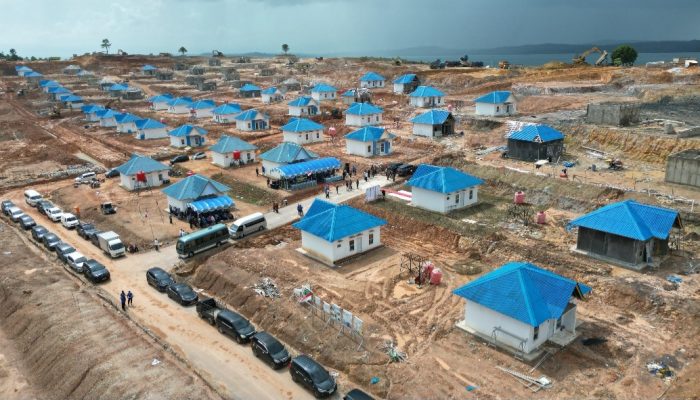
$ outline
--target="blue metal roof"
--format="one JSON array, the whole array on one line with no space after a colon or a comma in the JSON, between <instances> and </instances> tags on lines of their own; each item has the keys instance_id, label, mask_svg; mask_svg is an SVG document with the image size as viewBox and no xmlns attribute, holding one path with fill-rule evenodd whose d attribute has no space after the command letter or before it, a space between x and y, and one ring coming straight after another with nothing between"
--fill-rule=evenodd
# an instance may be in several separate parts
<instances>
[{"instance_id":1,"label":"blue metal roof","mask_svg":"<svg viewBox=\"0 0 700 400\"><path fill-rule=\"evenodd\" d=\"M289 106L293 106L300 107L309 105L312 101L315 102L312 97L308 96L302 96L293 100L288 103Z\"/></svg>"},{"instance_id":2,"label":"blue metal roof","mask_svg":"<svg viewBox=\"0 0 700 400\"><path fill-rule=\"evenodd\" d=\"M287 179L311 173L326 171L340 168L340 161L333 157L327 157L283 165L272 169L279 171L280 178L287 178Z\"/></svg>"},{"instance_id":3,"label":"blue metal roof","mask_svg":"<svg viewBox=\"0 0 700 400\"><path fill-rule=\"evenodd\" d=\"M166 93L164 94L157 95L150 98L149 97L149 101L153 103L166 103L171 100L173 99L172 95Z\"/></svg>"},{"instance_id":4,"label":"blue metal roof","mask_svg":"<svg viewBox=\"0 0 700 400\"><path fill-rule=\"evenodd\" d=\"M275 87L269 87L261 92L262 94L266 94L270 95L274 94L278 92L278 89Z\"/></svg>"},{"instance_id":5,"label":"blue metal roof","mask_svg":"<svg viewBox=\"0 0 700 400\"><path fill-rule=\"evenodd\" d=\"M568 224L567 228L578 227L583 227L613 234L637 240L644 241L654 238L664 240L668 238L671 230L677 221L680 227L679 213L675 210L641 203L631 200L619 202L607 205L573 220Z\"/></svg>"},{"instance_id":6,"label":"blue metal roof","mask_svg":"<svg viewBox=\"0 0 700 400\"><path fill-rule=\"evenodd\" d=\"M82 97L72 94L66 97L61 99L64 102L81 102L83 101Z\"/></svg>"},{"instance_id":7,"label":"blue metal roof","mask_svg":"<svg viewBox=\"0 0 700 400\"><path fill-rule=\"evenodd\" d=\"M519 130L510 134L509 139L539 143L565 139L564 138L564 134L546 125L526 125Z\"/></svg>"},{"instance_id":8,"label":"blue metal roof","mask_svg":"<svg viewBox=\"0 0 700 400\"><path fill-rule=\"evenodd\" d=\"M234 201L228 196L220 196L218 197L210 198L196 201L189 204L189 207L193 209L193 211L200 213L218 210L223 210L228 209L235 206Z\"/></svg>"},{"instance_id":9,"label":"blue metal roof","mask_svg":"<svg viewBox=\"0 0 700 400\"><path fill-rule=\"evenodd\" d=\"M367 115L380 114L384 111L380 108L368 103L353 103L345 112L352 115Z\"/></svg>"},{"instance_id":10,"label":"blue metal roof","mask_svg":"<svg viewBox=\"0 0 700 400\"><path fill-rule=\"evenodd\" d=\"M115 116L115 118L116 122L122 124L132 122L136 122L142 120L143 118L130 113L126 113L122 114L118 115L120 116Z\"/></svg>"},{"instance_id":11,"label":"blue metal roof","mask_svg":"<svg viewBox=\"0 0 700 400\"><path fill-rule=\"evenodd\" d=\"M349 89L341 95L343 96L341 97L354 97L355 95L355 89Z\"/></svg>"},{"instance_id":12,"label":"blue metal roof","mask_svg":"<svg viewBox=\"0 0 700 400\"><path fill-rule=\"evenodd\" d=\"M308 119L302 118L292 118L287 124L281 127L281 131L294 132L302 132L320 130L324 129L324 126Z\"/></svg>"},{"instance_id":13,"label":"blue metal roof","mask_svg":"<svg viewBox=\"0 0 700 400\"><path fill-rule=\"evenodd\" d=\"M121 174L128 176L133 176L140 172L145 172L147 173L157 171L171 170L169 169L171 168L149 157L136 154L133 154L129 161L115 168Z\"/></svg>"},{"instance_id":14,"label":"blue metal roof","mask_svg":"<svg viewBox=\"0 0 700 400\"><path fill-rule=\"evenodd\" d=\"M192 99L187 97L179 97L177 98L171 99L170 101L166 102L167 105L172 106L184 105L188 106L192 104Z\"/></svg>"},{"instance_id":15,"label":"blue metal roof","mask_svg":"<svg viewBox=\"0 0 700 400\"><path fill-rule=\"evenodd\" d=\"M393 81L393 83L398 84L405 84L413 82L416 78L416 74L405 74L400 76Z\"/></svg>"},{"instance_id":16,"label":"blue metal roof","mask_svg":"<svg viewBox=\"0 0 700 400\"><path fill-rule=\"evenodd\" d=\"M443 97L444 93L432 86L419 86L408 96L413 97Z\"/></svg>"},{"instance_id":17,"label":"blue metal roof","mask_svg":"<svg viewBox=\"0 0 700 400\"><path fill-rule=\"evenodd\" d=\"M186 124L170 131L167 135L178 137L185 137L193 135L202 135L202 136L207 134L206 130L200 127Z\"/></svg>"},{"instance_id":18,"label":"blue metal roof","mask_svg":"<svg viewBox=\"0 0 700 400\"><path fill-rule=\"evenodd\" d=\"M110 86L109 91L125 91L130 88L126 84L122 84L116 83L118 84L112 84L114 85Z\"/></svg>"},{"instance_id":19,"label":"blue metal roof","mask_svg":"<svg viewBox=\"0 0 700 400\"><path fill-rule=\"evenodd\" d=\"M105 110L100 110L95 112L96 115L102 119L113 118L115 118L121 114L110 109L103 109Z\"/></svg>"},{"instance_id":20,"label":"blue metal roof","mask_svg":"<svg viewBox=\"0 0 700 400\"><path fill-rule=\"evenodd\" d=\"M27 66L21 65L17 65L16 64L15 69L17 72L22 71L24 72L31 71L33 70Z\"/></svg>"},{"instance_id":21,"label":"blue metal roof","mask_svg":"<svg viewBox=\"0 0 700 400\"><path fill-rule=\"evenodd\" d=\"M188 176L188 177L162 190L162 192L168 196L177 200L195 200L202 196L203 192L208 188L213 188L215 192L222 194L227 192L231 189L227 186L198 174Z\"/></svg>"},{"instance_id":22,"label":"blue metal roof","mask_svg":"<svg viewBox=\"0 0 700 400\"><path fill-rule=\"evenodd\" d=\"M211 151L219 153L231 153L235 151L252 151L257 149L257 146L251 144L237 137L231 136L223 135L218 141L217 143L209 148Z\"/></svg>"},{"instance_id":23,"label":"blue metal roof","mask_svg":"<svg viewBox=\"0 0 700 400\"><path fill-rule=\"evenodd\" d=\"M411 122L418 124L438 125L444 123L451 114L450 112L444 110L440 110L432 109L411 119Z\"/></svg>"},{"instance_id":24,"label":"blue metal roof","mask_svg":"<svg viewBox=\"0 0 700 400\"><path fill-rule=\"evenodd\" d=\"M90 105L85 105L81 107L82 112L86 114L91 114L101 110L104 110L104 107L100 105L96 104L88 104Z\"/></svg>"},{"instance_id":25,"label":"blue metal roof","mask_svg":"<svg viewBox=\"0 0 700 400\"><path fill-rule=\"evenodd\" d=\"M311 92L337 92L336 88L330 85L324 83L320 83L316 85L311 89Z\"/></svg>"},{"instance_id":26,"label":"blue metal roof","mask_svg":"<svg viewBox=\"0 0 700 400\"><path fill-rule=\"evenodd\" d=\"M253 84L246 84L240 88L241 93L242 92L251 91L261 91L261 88Z\"/></svg>"},{"instance_id":27,"label":"blue metal roof","mask_svg":"<svg viewBox=\"0 0 700 400\"><path fill-rule=\"evenodd\" d=\"M566 309L572 296L582 297L591 291L590 287L525 262L510 262L453 291L454 294L479 304L485 307L534 327L538 327L544 322L551 319L558 319Z\"/></svg>"},{"instance_id":28,"label":"blue metal roof","mask_svg":"<svg viewBox=\"0 0 700 400\"><path fill-rule=\"evenodd\" d=\"M314 211L308 213L299 221L293 224L292 226L302 231L307 232L325 240L331 242L362 232L366 230L382 226L387 223L385 220L346 205L338 205L330 203L320 199L315 199L311 206L309 211ZM317 205L318 202L326 203L321 205Z\"/></svg>"},{"instance_id":29,"label":"blue metal roof","mask_svg":"<svg viewBox=\"0 0 700 400\"><path fill-rule=\"evenodd\" d=\"M49 87L51 88L47 89L47 93L52 94L58 94L67 93L71 93L70 90L69 90L62 86L57 86L53 87Z\"/></svg>"},{"instance_id":30,"label":"blue metal roof","mask_svg":"<svg viewBox=\"0 0 700 400\"><path fill-rule=\"evenodd\" d=\"M39 82L40 87L57 87L61 86L59 83L53 80L44 80Z\"/></svg>"},{"instance_id":31,"label":"blue metal roof","mask_svg":"<svg viewBox=\"0 0 700 400\"><path fill-rule=\"evenodd\" d=\"M406 185L421 188L427 190L443 193L450 193L475 186L483 184L483 180L465 173L452 167L444 167L425 164L420 164Z\"/></svg>"},{"instance_id":32,"label":"blue metal roof","mask_svg":"<svg viewBox=\"0 0 700 400\"><path fill-rule=\"evenodd\" d=\"M348 140L354 140L364 142L375 142L381 139L385 132L385 129L383 128L371 126L366 126L350 133L346 134L345 137ZM387 138L392 139L396 137L395 134L387 133Z\"/></svg>"},{"instance_id":33,"label":"blue metal roof","mask_svg":"<svg viewBox=\"0 0 700 400\"><path fill-rule=\"evenodd\" d=\"M135 122L137 129L141 130L154 129L159 129L164 128L167 126L162 123L156 120L154 120L149 118L147 119L142 119L138 121Z\"/></svg>"},{"instance_id":34,"label":"blue metal roof","mask_svg":"<svg viewBox=\"0 0 700 400\"><path fill-rule=\"evenodd\" d=\"M142 67L142 71L154 71L158 69L157 67L147 64Z\"/></svg>"},{"instance_id":35,"label":"blue metal roof","mask_svg":"<svg viewBox=\"0 0 700 400\"><path fill-rule=\"evenodd\" d=\"M281 164L285 164L303 161L318 158L319 156L315 153L304 148L300 145L290 142L283 142L272 149L260 155L260 159Z\"/></svg>"},{"instance_id":36,"label":"blue metal roof","mask_svg":"<svg viewBox=\"0 0 700 400\"><path fill-rule=\"evenodd\" d=\"M506 102L511 95L511 91L494 91L489 93L478 98L474 99L474 102L478 103L501 104Z\"/></svg>"},{"instance_id":37,"label":"blue metal roof","mask_svg":"<svg viewBox=\"0 0 700 400\"><path fill-rule=\"evenodd\" d=\"M209 99L204 99L191 103L190 108L195 110L200 109L212 109L216 107L216 105L214 101Z\"/></svg>"},{"instance_id":38,"label":"blue metal roof","mask_svg":"<svg viewBox=\"0 0 700 400\"><path fill-rule=\"evenodd\" d=\"M241 112L242 110L240 106L240 105L233 103L228 103L220 105L212 110L212 113L216 115L226 115L237 114Z\"/></svg>"},{"instance_id":39,"label":"blue metal roof","mask_svg":"<svg viewBox=\"0 0 700 400\"><path fill-rule=\"evenodd\" d=\"M35 71L31 71L24 74L24 77L40 77L44 75L40 73Z\"/></svg>"},{"instance_id":40,"label":"blue metal roof","mask_svg":"<svg viewBox=\"0 0 700 400\"><path fill-rule=\"evenodd\" d=\"M242 113L235 117L235 120L240 121L248 121L258 119L258 118L267 119L269 118L266 114L258 112L258 111L254 109L250 109Z\"/></svg>"},{"instance_id":41,"label":"blue metal roof","mask_svg":"<svg viewBox=\"0 0 700 400\"><path fill-rule=\"evenodd\" d=\"M360 79L360 81L384 81L385 79L384 77L379 74L375 72L370 71L363 75Z\"/></svg>"}]
</instances>

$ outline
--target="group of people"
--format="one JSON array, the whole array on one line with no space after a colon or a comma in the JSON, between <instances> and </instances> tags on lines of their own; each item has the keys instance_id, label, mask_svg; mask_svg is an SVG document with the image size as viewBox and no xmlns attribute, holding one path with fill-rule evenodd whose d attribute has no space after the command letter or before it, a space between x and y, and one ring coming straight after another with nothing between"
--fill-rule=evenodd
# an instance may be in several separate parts
<instances>
[{"instance_id":1,"label":"group of people","mask_svg":"<svg viewBox=\"0 0 700 400\"><path fill-rule=\"evenodd\" d=\"M201 213L196 212L190 208L188 208L184 211L171 206L170 207L170 216L171 214L170 222L172 225L172 215L175 215L178 219L187 221L189 223L190 229L207 227L223 221L233 220L233 215L230 210L219 210Z\"/></svg>"},{"instance_id":2,"label":"group of people","mask_svg":"<svg viewBox=\"0 0 700 400\"><path fill-rule=\"evenodd\" d=\"M120 294L120 297L121 307L123 311L126 311L127 304L130 308L133 304L133 299L134 295L133 294L130 290L126 293L122 290Z\"/></svg>"}]
</instances>

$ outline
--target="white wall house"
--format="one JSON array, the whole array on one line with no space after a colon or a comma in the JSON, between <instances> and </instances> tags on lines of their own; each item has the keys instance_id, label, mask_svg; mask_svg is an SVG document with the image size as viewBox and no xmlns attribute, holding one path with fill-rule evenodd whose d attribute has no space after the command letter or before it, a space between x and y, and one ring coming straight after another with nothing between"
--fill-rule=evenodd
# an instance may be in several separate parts
<instances>
[{"instance_id":1,"label":"white wall house","mask_svg":"<svg viewBox=\"0 0 700 400\"><path fill-rule=\"evenodd\" d=\"M409 103L411 106L427 108L444 106L444 93L431 86L418 86L409 96Z\"/></svg>"},{"instance_id":2,"label":"white wall house","mask_svg":"<svg viewBox=\"0 0 700 400\"><path fill-rule=\"evenodd\" d=\"M386 79L378 73L374 72L368 72L360 78L360 87L365 88L381 88L385 87Z\"/></svg>"},{"instance_id":3,"label":"white wall house","mask_svg":"<svg viewBox=\"0 0 700 400\"><path fill-rule=\"evenodd\" d=\"M236 118L242 111L241 107L237 104L233 103L227 103L221 105L217 107L212 110L213 120L218 123L234 123Z\"/></svg>"},{"instance_id":4,"label":"white wall house","mask_svg":"<svg viewBox=\"0 0 700 400\"><path fill-rule=\"evenodd\" d=\"M393 85L393 92L397 94L403 94L412 92L420 85L420 81L415 74L404 74L394 80Z\"/></svg>"},{"instance_id":5,"label":"white wall house","mask_svg":"<svg viewBox=\"0 0 700 400\"><path fill-rule=\"evenodd\" d=\"M308 96L303 96L288 102L288 115L296 117L300 117L317 115L320 109L319 102Z\"/></svg>"},{"instance_id":6,"label":"white wall house","mask_svg":"<svg viewBox=\"0 0 700 400\"><path fill-rule=\"evenodd\" d=\"M510 91L494 91L478 98L474 100L475 104L475 111L476 115L493 116L505 116L517 114L516 100Z\"/></svg>"},{"instance_id":7,"label":"white wall house","mask_svg":"<svg viewBox=\"0 0 700 400\"><path fill-rule=\"evenodd\" d=\"M204 145L207 131L200 127L187 124L172 130L168 133L172 147L180 148L189 147L198 147Z\"/></svg>"},{"instance_id":8,"label":"white wall house","mask_svg":"<svg viewBox=\"0 0 700 400\"><path fill-rule=\"evenodd\" d=\"M279 102L284 99L284 95L277 87L271 87L266 89L261 92L261 96L263 104L269 104Z\"/></svg>"},{"instance_id":9,"label":"white wall house","mask_svg":"<svg viewBox=\"0 0 700 400\"><path fill-rule=\"evenodd\" d=\"M168 127L162 123L158 121L151 119L144 119L136 122L136 126L137 130L134 135L136 139L146 140L153 139L157 139L166 138L168 135Z\"/></svg>"},{"instance_id":10,"label":"white wall house","mask_svg":"<svg viewBox=\"0 0 700 400\"><path fill-rule=\"evenodd\" d=\"M311 97L318 102L329 101L335 100L337 97L337 90L335 87L325 84L321 83L314 86L311 90Z\"/></svg>"},{"instance_id":11,"label":"white wall house","mask_svg":"<svg viewBox=\"0 0 700 400\"><path fill-rule=\"evenodd\" d=\"M345 125L359 127L365 126L378 125L382 123L383 110L380 108L368 103L354 103L345 111L346 117Z\"/></svg>"},{"instance_id":12,"label":"white wall house","mask_svg":"<svg viewBox=\"0 0 700 400\"><path fill-rule=\"evenodd\" d=\"M269 116L265 114L254 109L249 109L235 117L236 123L236 129L243 131L258 131L265 130L269 128Z\"/></svg>"},{"instance_id":13,"label":"white wall house","mask_svg":"<svg viewBox=\"0 0 700 400\"><path fill-rule=\"evenodd\" d=\"M413 205L428 210L441 213L446 213L473 205L478 202L478 186L482 184L482 180L450 167L445 167L421 164L416 170L406 185L411 187Z\"/></svg>"},{"instance_id":14,"label":"white wall house","mask_svg":"<svg viewBox=\"0 0 700 400\"><path fill-rule=\"evenodd\" d=\"M210 150L213 164L225 168L242 163L251 163L256 161L256 154L257 146L248 143L236 137L223 135L216 144L210 147Z\"/></svg>"},{"instance_id":15,"label":"white wall house","mask_svg":"<svg viewBox=\"0 0 700 400\"><path fill-rule=\"evenodd\" d=\"M168 205L176 210L185 211L188 205L200 199L225 196L230 189L229 187L199 174L195 174L179 181L165 188L161 191L167 196Z\"/></svg>"},{"instance_id":16,"label":"white wall house","mask_svg":"<svg viewBox=\"0 0 700 400\"><path fill-rule=\"evenodd\" d=\"M430 138L437 138L454 134L455 122L454 118L450 112L443 110L434 110L434 109L417 116L410 120L413 124L413 135L422 136Z\"/></svg>"},{"instance_id":17,"label":"white wall house","mask_svg":"<svg viewBox=\"0 0 700 400\"><path fill-rule=\"evenodd\" d=\"M192 115L196 118L212 118L213 116L212 112L216 107L216 103L212 100L199 100L192 103L190 107L190 111Z\"/></svg>"},{"instance_id":18,"label":"white wall house","mask_svg":"<svg viewBox=\"0 0 700 400\"><path fill-rule=\"evenodd\" d=\"M119 114L111 110L105 110L102 112L98 112L100 124L101 127L116 127L116 116L119 115Z\"/></svg>"},{"instance_id":19,"label":"white wall house","mask_svg":"<svg viewBox=\"0 0 700 400\"><path fill-rule=\"evenodd\" d=\"M120 185L125 189L130 191L138 189L142 189L150 187L157 187L169 182L169 174L168 176L169 167L148 157L134 154L126 163L115 168L120 174ZM139 173L144 173L145 181L139 180Z\"/></svg>"},{"instance_id":20,"label":"white wall house","mask_svg":"<svg viewBox=\"0 0 700 400\"><path fill-rule=\"evenodd\" d=\"M305 144L319 142L324 140L324 126L308 119L300 118L296 119L292 118L289 123L281 127L284 142L290 142L302 145Z\"/></svg>"},{"instance_id":21,"label":"white wall house","mask_svg":"<svg viewBox=\"0 0 700 400\"><path fill-rule=\"evenodd\" d=\"M142 118L132 114L126 113L127 114L122 114L116 117L116 124L117 132L122 133L130 133L128 134L136 133L138 129L136 123L142 119Z\"/></svg>"},{"instance_id":22,"label":"white wall house","mask_svg":"<svg viewBox=\"0 0 700 400\"><path fill-rule=\"evenodd\" d=\"M168 94L164 94L158 95L149 98L149 108L154 111L168 110L168 102L173 100L172 96Z\"/></svg>"},{"instance_id":23,"label":"white wall house","mask_svg":"<svg viewBox=\"0 0 700 400\"><path fill-rule=\"evenodd\" d=\"M382 128L368 126L345 135L346 143L346 150L347 154L356 155L364 157L380 156L389 155L393 150L393 142L395 135L388 132Z\"/></svg>"},{"instance_id":24,"label":"white wall house","mask_svg":"<svg viewBox=\"0 0 700 400\"><path fill-rule=\"evenodd\" d=\"M295 143L289 142L283 142L272 149L260 155L259 157L262 161L262 174L267 176L273 169L284 165L316 159L319 157L316 153L310 151Z\"/></svg>"},{"instance_id":25,"label":"white wall house","mask_svg":"<svg viewBox=\"0 0 700 400\"><path fill-rule=\"evenodd\" d=\"M190 107L192 103L191 99L187 98L175 98L168 102L168 108L167 112L171 114L190 114Z\"/></svg>"}]
</instances>

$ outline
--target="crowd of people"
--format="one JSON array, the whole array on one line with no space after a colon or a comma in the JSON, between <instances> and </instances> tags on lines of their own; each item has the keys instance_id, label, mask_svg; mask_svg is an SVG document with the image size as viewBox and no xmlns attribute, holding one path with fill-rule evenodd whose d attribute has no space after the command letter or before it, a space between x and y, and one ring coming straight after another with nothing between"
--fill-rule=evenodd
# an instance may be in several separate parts
<instances>
[{"instance_id":1,"label":"crowd of people","mask_svg":"<svg viewBox=\"0 0 700 400\"><path fill-rule=\"evenodd\" d=\"M204 228L221 222L228 221L233 219L233 215L229 209L223 210L218 210L200 213L188 208L184 211L171 206L170 207L170 216L175 216L179 219L189 222L190 229L197 228Z\"/></svg>"}]
</instances>

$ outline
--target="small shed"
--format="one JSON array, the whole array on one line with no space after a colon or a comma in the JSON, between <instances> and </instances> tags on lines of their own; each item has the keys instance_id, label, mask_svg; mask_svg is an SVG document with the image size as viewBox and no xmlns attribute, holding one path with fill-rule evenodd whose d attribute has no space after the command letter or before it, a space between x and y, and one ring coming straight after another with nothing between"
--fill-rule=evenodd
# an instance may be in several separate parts
<instances>
[{"instance_id":1,"label":"small shed","mask_svg":"<svg viewBox=\"0 0 700 400\"><path fill-rule=\"evenodd\" d=\"M539 125L525 125L521 129L510 134L508 138L508 145L507 156L511 158L527 161L535 161L544 159L557 160L563 152L564 146L564 134L546 125Z\"/></svg>"},{"instance_id":2,"label":"small shed","mask_svg":"<svg viewBox=\"0 0 700 400\"><path fill-rule=\"evenodd\" d=\"M27 74L33 71L32 69L26 66L22 65L16 65L15 68L15 70L18 76L23 77Z\"/></svg>"},{"instance_id":3,"label":"small shed","mask_svg":"<svg viewBox=\"0 0 700 400\"><path fill-rule=\"evenodd\" d=\"M491 116L507 116L516 114L516 100L510 91L494 91L474 99L475 105L475 111L476 115Z\"/></svg>"},{"instance_id":4,"label":"small shed","mask_svg":"<svg viewBox=\"0 0 700 400\"><path fill-rule=\"evenodd\" d=\"M266 114L258 111L254 109L251 109L241 113L235 117L236 123L236 128L242 131L259 131L269 129L269 121L270 117Z\"/></svg>"},{"instance_id":5,"label":"small shed","mask_svg":"<svg viewBox=\"0 0 700 400\"><path fill-rule=\"evenodd\" d=\"M101 90L107 92L109 91L111 87L116 83L110 79L105 77L100 80L98 84Z\"/></svg>"},{"instance_id":6,"label":"small shed","mask_svg":"<svg viewBox=\"0 0 700 400\"><path fill-rule=\"evenodd\" d=\"M211 66L221 66L221 59L216 57L212 57L208 59L208 65Z\"/></svg>"},{"instance_id":7,"label":"small shed","mask_svg":"<svg viewBox=\"0 0 700 400\"><path fill-rule=\"evenodd\" d=\"M262 161L262 171L263 175L268 175L271 170L280 166L290 164L311 160L319 158L317 154L295 143L288 142L284 142L260 155L259 157Z\"/></svg>"},{"instance_id":8,"label":"small shed","mask_svg":"<svg viewBox=\"0 0 700 400\"><path fill-rule=\"evenodd\" d=\"M266 89L261 92L262 102L265 104L269 104L279 102L284 99L284 95L281 90L275 87L271 87Z\"/></svg>"},{"instance_id":9,"label":"small shed","mask_svg":"<svg viewBox=\"0 0 700 400\"><path fill-rule=\"evenodd\" d=\"M196 86L199 91L212 91L216 90L217 86L217 85L216 81L212 80L208 80L197 83Z\"/></svg>"},{"instance_id":10,"label":"small shed","mask_svg":"<svg viewBox=\"0 0 700 400\"><path fill-rule=\"evenodd\" d=\"M236 165L241 164L251 163L256 161L256 151L258 147L247 142L237 137L225 135L223 135L216 144L210 147L210 149L212 156L212 163L221 167L225 168Z\"/></svg>"},{"instance_id":11,"label":"small shed","mask_svg":"<svg viewBox=\"0 0 700 400\"><path fill-rule=\"evenodd\" d=\"M354 103L345 111L346 117L345 126L354 126L358 127L365 126L378 125L382 123L383 109L380 108L369 103Z\"/></svg>"},{"instance_id":12,"label":"small shed","mask_svg":"<svg viewBox=\"0 0 700 400\"><path fill-rule=\"evenodd\" d=\"M193 75L204 75L205 71L205 68L202 66L192 66L194 67L190 68L190 74Z\"/></svg>"},{"instance_id":13,"label":"small shed","mask_svg":"<svg viewBox=\"0 0 700 400\"><path fill-rule=\"evenodd\" d=\"M233 103L226 103L217 107L212 110L213 120L218 123L232 123L235 121L235 117L242 112L240 105Z\"/></svg>"},{"instance_id":14,"label":"small shed","mask_svg":"<svg viewBox=\"0 0 700 400\"><path fill-rule=\"evenodd\" d=\"M412 188L412 204L421 208L441 213L446 213L473 205L478 202L478 186L484 183L481 179L465 173L452 167L438 166L426 164L420 164L406 185Z\"/></svg>"},{"instance_id":15,"label":"small shed","mask_svg":"<svg viewBox=\"0 0 700 400\"><path fill-rule=\"evenodd\" d=\"M450 111L442 110L430 110L411 119L413 126L413 135L422 136L432 138L437 138L454 134L455 124L455 120Z\"/></svg>"},{"instance_id":16,"label":"small shed","mask_svg":"<svg viewBox=\"0 0 700 400\"><path fill-rule=\"evenodd\" d=\"M196 147L203 146L205 142L206 130L200 127L187 124L170 131L168 134L170 136L171 146L178 148L189 147Z\"/></svg>"},{"instance_id":17,"label":"small shed","mask_svg":"<svg viewBox=\"0 0 700 400\"><path fill-rule=\"evenodd\" d=\"M185 63L182 62L178 62L174 64L174 70L179 71L185 71L189 69L189 65L188 65Z\"/></svg>"},{"instance_id":18,"label":"small shed","mask_svg":"<svg viewBox=\"0 0 700 400\"><path fill-rule=\"evenodd\" d=\"M288 115L296 117L310 116L317 115L320 107L318 102L310 96L302 96L288 102Z\"/></svg>"},{"instance_id":19,"label":"small shed","mask_svg":"<svg viewBox=\"0 0 700 400\"><path fill-rule=\"evenodd\" d=\"M136 126L137 130L134 136L137 139L143 140L156 139L160 139L168 137L168 129L166 125L158 121L149 118L136 121Z\"/></svg>"},{"instance_id":20,"label":"small shed","mask_svg":"<svg viewBox=\"0 0 700 400\"><path fill-rule=\"evenodd\" d=\"M335 100L337 97L337 89L330 85L324 83L320 83L312 87L310 91L312 98L318 102L329 101Z\"/></svg>"},{"instance_id":21,"label":"small shed","mask_svg":"<svg viewBox=\"0 0 700 400\"><path fill-rule=\"evenodd\" d=\"M143 92L139 88L131 86L129 86L122 94L121 96L123 100L139 100L143 98Z\"/></svg>"},{"instance_id":22,"label":"small shed","mask_svg":"<svg viewBox=\"0 0 700 400\"><path fill-rule=\"evenodd\" d=\"M116 127L116 117L121 114L110 109L105 109L96 112L97 117L99 118L99 122L101 127Z\"/></svg>"},{"instance_id":23,"label":"small shed","mask_svg":"<svg viewBox=\"0 0 700 400\"><path fill-rule=\"evenodd\" d=\"M396 136L388 132L383 128L372 126L366 126L362 128L345 135L346 143L346 153L366 157L390 155L393 149L393 141Z\"/></svg>"},{"instance_id":24,"label":"small shed","mask_svg":"<svg viewBox=\"0 0 700 400\"><path fill-rule=\"evenodd\" d=\"M66 75L70 75L75 76L79 74L79 73L82 69L80 66L76 65L69 65L63 69L63 73Z\"/></svg>"},{"instance_id":25,"label":"small shed","mask_svg":"<svg viewBox=\"0 0 700 400\"><path fill-rule=\"evenodd\" d=\"M129 89L128 85L119 83L115 84L114 84L109 87L109 93L111 97L121 97L125 93L127 89Z\"/></svg>"},{"instance_id":26,"label":"small shed","mask_svg":"<svg viewBox=\"0 0 700 400\"><path fill-rule=\"evenodd\" d=\"M120 185L125 189L129 191L151 187L157 187L169 182L169 167L149 157L137 154L133 154L127 162L115 168L120 174Z\"/></svg>"},{"instance_id":27,"label":"small shed","mask_svg":"<svg viewBox=\"0 0 700 400\"><path fill-rule=\"evenodd\" d=\"M283 141L287 142L291 142L299 144L305 144L323 141L324 139L324 126L308 119L302 118L292 118L287 124L281 127L283 135Z\"/></svg>"},{"instance_id":28,"label":"small shed","mask_svg":"<svg viewBox=\"0 0 700 400\"><path fill-rule=\"evenodd\" d=\"M89 105L84 105L81 109L85 116L85 120L89 122L100 122L100 116L96 112L105 110L103 106L96 104L91 104Z\"/></svg>"},{"instance_id":29,"label":"small shed","mask_svg":"<svg viewBox=\"0 0 700 400\"><path fill-rule=\"evenodd\" d=\"M261 95L261 88L253 84L246 84L239 89L239 90L241 97L245 98L249 98L260 97Z\"/></svg>"},{"instance_id":30,"label":"small shed","mask_svg":"<svg viewBox=\"0 0 700 400\"><path fill-rule=\"evenodd\" d=\"M421 84L420 80L416 74L405 74L400 76L393 81L393 92L397 94L405 94L412 93Z\"/></svg>"},{"instance_id":31,"label":"small shed","mask_svg":"<svg viewBox=\"0 0 700 400\"><path fill-rule=\"evenodd\" d=\"M430 108L444 106L444 93L432 86L418 86L409 96L409 104L416 107Z\"/></svg>"},{"instance_id":32,"label":"small shed","mask_svg":"<svg viewBox=\"0 0 700 400\"><path fill-rule=\"evenodd\" d=\"M148 64L141 66L141 71L142 75L147 76L154 76L158 70L158 68L152 65Z\"/></svg>"},{"instance_id":33,"label":"small shed","mask_svg":"<svg viewBox=\"0 0 700 400\"><path fill-rule=\"evenodd\" d=\"M381 88L385 87L386 79L381 75L375 72L370 71L363 75L360 79L360 87L365 88L371 89L376 88Z\"/></svg>"}]
</instances>

